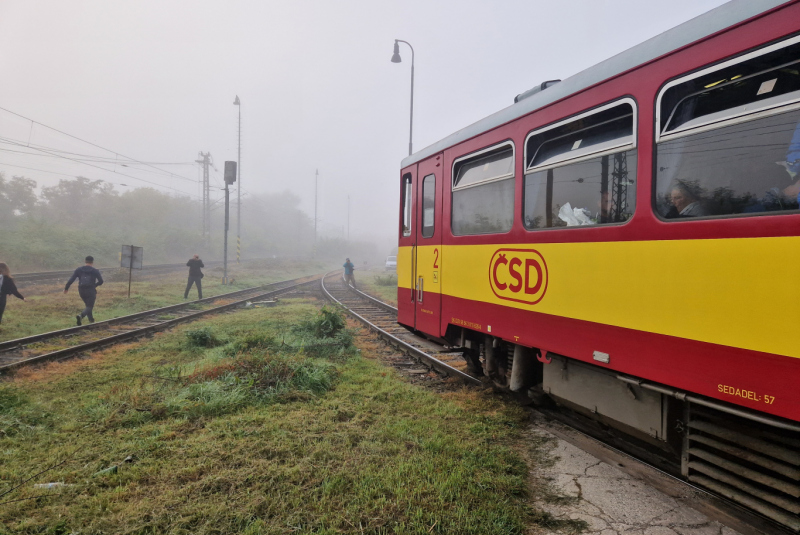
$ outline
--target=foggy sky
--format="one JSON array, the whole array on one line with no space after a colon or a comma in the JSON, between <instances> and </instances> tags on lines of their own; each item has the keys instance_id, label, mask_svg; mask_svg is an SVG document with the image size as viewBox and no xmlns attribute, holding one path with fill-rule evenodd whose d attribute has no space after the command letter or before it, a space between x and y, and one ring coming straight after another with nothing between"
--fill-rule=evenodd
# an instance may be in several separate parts
<instances>
[{"instance_id":1,"label":"foggy sky","mask_svg":"<svg viewBox=\"0 0 800 535\"><path fill-rule=\"evenodd\" d=\"M0 0L0 107L141 161L166 163L156 166L181 176L171 176L147 167L134 168L95 163L117 171L112 173L60 158L19 154L20 147L0 142L0 170L8 176L24 175L46 186L76 174L137 188L152 185L130 177L156 182L163 190L200 197L198 165L165 165L196 160L199 151L210 151L220 171L212 176L212 199L219 199L223 161L237 159L237 108L232 103L237 94L242 102L242 193L290 190L303 197L302 208L313 217L314 172L320 170L320 226L327 234L345 234L347 195L351 197L351 237L396 239L399 161L408 154L410 50L401 44L402 64L390 63L394 38L407 40L415 47L414 151L513 103L513 97L547 79L565 78L721 4L722 0L641 0L505 1L251 0L243 1ZM110 154L0 111L0 137L53 149L115 158Z\"/></svg>"}]
</instances>

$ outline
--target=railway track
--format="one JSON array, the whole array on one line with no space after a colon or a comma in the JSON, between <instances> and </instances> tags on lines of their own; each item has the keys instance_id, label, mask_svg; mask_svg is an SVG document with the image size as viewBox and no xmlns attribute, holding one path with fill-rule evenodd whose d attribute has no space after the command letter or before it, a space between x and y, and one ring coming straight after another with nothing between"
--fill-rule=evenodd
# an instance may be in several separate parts
<instances>
[{"instance_id":1,"label":"railway track","mask_svg":"<svg viewBox=\"0 0 800 535\"><path fill-rule=\"evenodd\" d=\"M620 449L620 436L609 437L597 432L594 421L587 421L578 415L544 405L531 408L533 419L540 423L553 422L557 425L548 431L627 473L644 481L666 494L743 534L750 535L773 535L796 533L785 525L780 525L730 500L726 496L710 492L675 476L663 469L663 464L649 457L644 460ZM452 377L471 385L489 386L512 393L486 378L479 378L470 373L462 348L449 348L418 336L397 323L397 309L365 293L346 285L338 272L326 274L320 281L322 291L328 299L343 306L349 313L395 348L415 359L421 364L445 376ZM525 403L530 406L531 400L526 398Z\"/></svg>"},{"instance_id":2,"label":"railway track","mask_svg":"<svg viewBox=\"0 0 800 535\"><path fill-rule=\"evenodd\" d=\"M327 298L341 305L369 328L393 346L415 358L425 365L447 376L453 377L469 384L482 385L481 380L467 373L466 364L459 352L452 352L439 344L420 338L404 328L397 323L397 309L371 296L346 285L337 271L336 275L330 273L321 279L321 287Z\"/></svg>"},{"instance_id":3,"label":"railway track","mask_svg":"<svg viewBox=\"0 0 800 535\"><path fill-rule=\"evenodd\" d=\"M298 289L303 286L316 284L320 276L299 278L241 290L199 300L187 302L84 325L7 341L0 343L0 373L9 372L24 366L56 360L62 360L89 351L123 342L169 328L179 323L196 319L205 315L221 312L242 306L249 301L266 300Z\"/></svg>"},{"instance_id":4,"label":"railway track","mask_svg":"<svg viewBox=\"0 0 800 535\"><path fill-rule=\"evenodd\" d=\"M15 274L14 278L16 282L34 283L58 280L64 282L73 274L74 270L65 270L61 271L48 271L42 272L20 273ZM186 269L185 263L177 263L175 264L167 264L149 265L143 266L142 271L146 274L150 274L174 271L180 269ZM103 274L114 273L120 270L124 270L127 274L127 268L117 267L98 268ZM223 264L223 261L208 261L205 266L210 267Z\"/></svg>"}]
</instances>

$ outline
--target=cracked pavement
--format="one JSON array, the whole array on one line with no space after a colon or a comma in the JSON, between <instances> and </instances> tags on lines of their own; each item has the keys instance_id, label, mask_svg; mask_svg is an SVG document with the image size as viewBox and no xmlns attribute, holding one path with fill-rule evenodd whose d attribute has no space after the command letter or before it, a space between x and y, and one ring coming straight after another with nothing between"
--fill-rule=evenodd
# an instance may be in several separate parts
<instances>
[{"instance_id":1,"label":"cracked pavement","mask_svg":"<svg viewBox=\"0 0 800 535\"><path fill-rule=\"evenodd\" d=\"M641 481L602 461L542 429L535 429L535 433L548 439L554 446L550 454L555 460L554 465L537 469L535 476L551 484L551 491L562 498L557 500L540 499L534 504L559 519L584 520L589 526L583 535L736 535L740 534Z\"/></svg>"}]
</instances>

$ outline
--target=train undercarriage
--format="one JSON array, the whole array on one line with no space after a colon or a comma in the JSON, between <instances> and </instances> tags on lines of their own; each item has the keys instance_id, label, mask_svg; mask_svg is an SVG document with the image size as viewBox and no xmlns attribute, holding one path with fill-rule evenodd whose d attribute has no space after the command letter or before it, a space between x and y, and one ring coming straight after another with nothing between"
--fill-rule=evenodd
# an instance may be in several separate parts
<instances>
[{"instance_id":1,"label":"train undercarriage","mask_svg":"<svg viewBox=\"0 0 800 535\"><path fill-rule=\"evenodd\" d=\"M495 337L461 327L451 326L446 335L447 342L464 351L464 357L472 373L486 376L498 386L522 396L533 404L558 410L561 415L583 431L672 475L724 498L767 519L771 526L767 533L800 533L800 427L795 423L623 374L561 355L513 344Z\"/></svg>"}]
</instances>

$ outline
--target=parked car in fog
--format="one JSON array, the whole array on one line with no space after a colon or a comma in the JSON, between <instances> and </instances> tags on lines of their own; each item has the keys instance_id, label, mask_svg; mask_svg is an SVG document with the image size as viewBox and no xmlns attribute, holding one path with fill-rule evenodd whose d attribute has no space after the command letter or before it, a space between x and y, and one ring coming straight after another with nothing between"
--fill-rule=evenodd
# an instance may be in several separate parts
<instances>
[{"instance_id":1,"label":"parked car in fog","mask_svg":"<svg viewBox=\"0 0 800 535\"><path fill-rule=\"evenodd\" d=\"M386 271L396 271L397 265L397 256L388 256L386 260L385 267Z\"/></svg>"}]
</instances>

